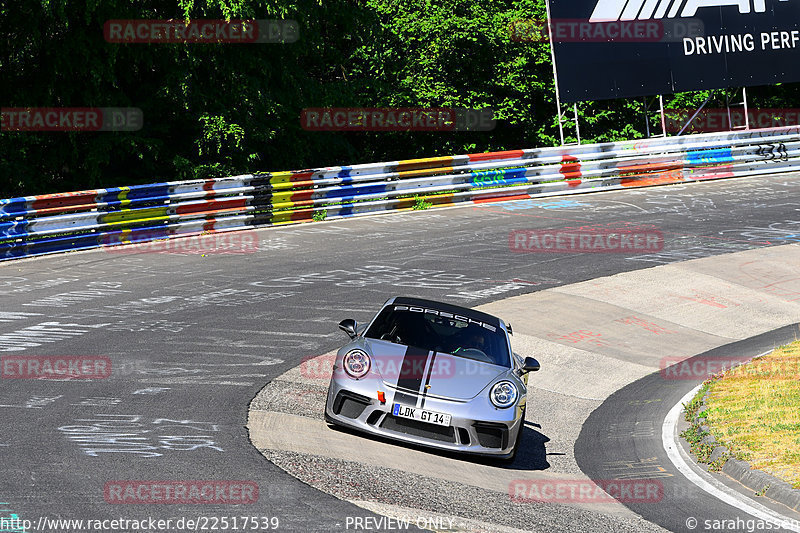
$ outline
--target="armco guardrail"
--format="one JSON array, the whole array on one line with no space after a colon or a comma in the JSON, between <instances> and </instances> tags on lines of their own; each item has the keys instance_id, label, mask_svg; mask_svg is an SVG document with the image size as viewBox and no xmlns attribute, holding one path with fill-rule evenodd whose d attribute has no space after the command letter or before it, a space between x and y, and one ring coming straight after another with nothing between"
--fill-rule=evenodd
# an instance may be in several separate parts
<instances>
[{"instance_id":1,"label":"armco guardrail","mask_svg":"<svg viewBox=\"0 0 800 533\"><path fill-rule=\"evenodd\" d=\"M246 175L217 179L170 182L0 200L0 260L64 251L125 244L209 232L310 221L316 212L325 210L327 218L346 217L413 207L417 195L436 205L450 205L461 202L485 202L774 173L800 171L800 127L781 128L564 147L521 150L285 172Z\"/></svg>"}]
</instances>

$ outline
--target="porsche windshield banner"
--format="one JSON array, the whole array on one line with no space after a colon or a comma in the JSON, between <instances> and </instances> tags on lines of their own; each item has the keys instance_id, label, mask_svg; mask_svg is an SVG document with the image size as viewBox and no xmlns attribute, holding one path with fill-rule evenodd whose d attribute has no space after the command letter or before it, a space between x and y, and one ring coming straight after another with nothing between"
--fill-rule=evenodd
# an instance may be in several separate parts
<instances>
[{"instance_id":1,"label":"porsche windshield banner","mask_svg":"<svg viewBox=\"0 0 800 533\"><path fill-rule=\"evenodd\" d=\"M652 95L707 89L751 86L800 81L800 0L550 0L550 29L557 69L559 91L562 101L571 102Z\"/></svg>"}]
</instances>

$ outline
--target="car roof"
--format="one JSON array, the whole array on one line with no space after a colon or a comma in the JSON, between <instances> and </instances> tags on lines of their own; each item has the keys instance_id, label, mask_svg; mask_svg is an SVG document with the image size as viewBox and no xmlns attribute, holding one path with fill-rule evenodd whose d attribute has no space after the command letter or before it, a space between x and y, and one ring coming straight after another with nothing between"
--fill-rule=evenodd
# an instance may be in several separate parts
<instances>
[{"instance_id":1,"label":"car roof","mask_svg":"<svg viewBox=\"0 0 800 533\"><path fill-rule=\"evenodd\" d=\"M504 323L497 317L480 311L451 304L421 298L400 296L387 301L387 305L390 304L416 306L435 309L446 312L460 315L495 326L504 326Z\"/></svg>"}]
</instances>

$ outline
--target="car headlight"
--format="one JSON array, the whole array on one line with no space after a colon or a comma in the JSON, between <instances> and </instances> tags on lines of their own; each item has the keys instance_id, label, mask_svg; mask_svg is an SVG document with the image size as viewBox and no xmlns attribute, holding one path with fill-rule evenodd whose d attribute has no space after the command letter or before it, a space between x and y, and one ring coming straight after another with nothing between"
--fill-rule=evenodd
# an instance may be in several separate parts
<instances>
[{"instance_id":1,"label":"car headlight","mask_svg":"<svg viewBox=\"0 0 800 533\"><path fill-rule=\"evenodd\" d=\"M493 405L499 408L508 408L515 404L518 396L518 391L516 386L510 381L502 381L495 384L490 391L490 399Z\"/></svg>"},{"instance_id":2,"label":"car headlight","mask_svg":"<svg viewBox=\"0 0 800 533\"><path fill-rule=\"evenodd\" d=\"M369 371L371 364L371 360L367 353L359 349L354 349L345 354L343 361L343 366L346 373L352 378L359 379L365 376Z\"/></svg>"}]
</instances>

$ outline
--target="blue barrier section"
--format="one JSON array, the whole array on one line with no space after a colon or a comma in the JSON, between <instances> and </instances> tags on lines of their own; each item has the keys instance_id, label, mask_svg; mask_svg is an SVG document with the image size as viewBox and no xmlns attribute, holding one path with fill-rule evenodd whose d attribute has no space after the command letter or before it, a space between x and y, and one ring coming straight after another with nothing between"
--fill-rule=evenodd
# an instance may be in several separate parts
<instances>
[{"instance_id":1,"label":"blue barrier section","mask_svg":"<svg viewBox=\"0 0 800 533\"><path fill-rule=\"evenodd\" d=\"M725 163L730 163L734 162L732 151L730 148L722 148L720 149L712 149L708 150L692 151L687 154L687 159L690 165L720 164Z\"/></svg>"}]
</instances>

